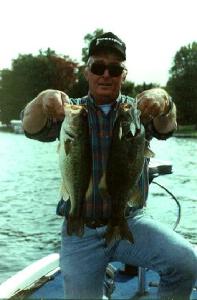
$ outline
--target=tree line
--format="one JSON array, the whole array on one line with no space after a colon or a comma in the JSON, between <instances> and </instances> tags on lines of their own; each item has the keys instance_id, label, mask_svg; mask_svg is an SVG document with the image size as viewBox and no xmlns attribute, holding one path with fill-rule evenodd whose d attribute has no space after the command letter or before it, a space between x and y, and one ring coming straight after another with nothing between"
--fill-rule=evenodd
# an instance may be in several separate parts
<instances>
[{"instance_id":1,"label":"tree line","mask_svg":"<svg viewBox=\"0 0 197 300\"><path fill-rule=\"evenodd\" d=\"M88 58L88 46L91 39L103 33L103 29L97 29L91 34L87 34L84 38L84 46L82 49L82 65L68 56L58 54L53 50L49 48L46 50L40 50L38 55L26 54L18 56L12 63L11 69L4 69L0 71L0 121L8 125L11 119L19 119L20 112L30 100L37 96L38 93L46 89L57 89L65 92L71 97L80 97L86 95L88 91L88 85L84 76L84 71ZM173 64L169 73L169 79L165 88L169 92L177 106L178 116L178 123L184 125L193 124L197 124L197 42L182 47L177 52L174 58ZM144 83L137 85L133 82L126 80L122 87L122 93L129 96L134 97L142 91L158 86L153 83Z\"/></svg>"}]
</instances>

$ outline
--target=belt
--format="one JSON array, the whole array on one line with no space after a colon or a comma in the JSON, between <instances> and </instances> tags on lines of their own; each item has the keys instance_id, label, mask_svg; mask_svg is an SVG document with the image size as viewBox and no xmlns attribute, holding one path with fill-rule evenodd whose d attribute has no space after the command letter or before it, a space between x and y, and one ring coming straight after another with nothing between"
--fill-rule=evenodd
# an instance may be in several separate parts
<instances>
[{"instance_id":1,"label":"belt","mask_svg":"<svg viewBox=\"0 0 197 300\"><path fill-rule=\"evenodd\" d=\"M108 222L109 221L102 219L104 220L100 219L102 220L86 220L85 223L86 226L92 229L97 229L95 228L106 226Z\"/></svg>"}]
</instances>

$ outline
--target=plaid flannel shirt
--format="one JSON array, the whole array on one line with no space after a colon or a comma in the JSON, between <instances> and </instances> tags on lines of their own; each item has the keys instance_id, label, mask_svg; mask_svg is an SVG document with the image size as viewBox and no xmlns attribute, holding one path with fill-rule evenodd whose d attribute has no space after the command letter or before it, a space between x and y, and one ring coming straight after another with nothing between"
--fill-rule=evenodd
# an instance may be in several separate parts
<instances>
[{"instance_id":1,"label":"plaid flannel shirt","mask_svg":"<svg viewBox=\"0 0 197 300\"><path fill-rule=\"evenodd\" d=\"M111 203L112 199L106 197L103 198L99 190L98 186L104 170L105 170L108 157L109 148L111 140L113 127L116 116L116 113L119 103L130 103L134 101L134 99L128 96L120 95L113 104L111 109L106 116L101 109L94 102L90 95L85 97L76 99L70 99L70 102L77 105L86 104L88 108L88 116L92 149L92 166L93 188L93 192L90 198L84 201L83 213L85 218L94 219L105 219L110 217L111 211ZM48 142L56 140L59 137L62 121L58 121L54 119L48 119L44 128L39 132L35 134L29 134L25 132L27 137L44 142ZM144 167L140 179L138 183L145 203L148 195L149 180L148 173L148 160L145 159ZM159 139L165 139L172 135L172 133L166 134L160 134L156 132L151 122L146 129L146 138L150 140L153 136ZM67 216L70 208L70 201L64 201L62 198L58 203L56 211L58 215Z\"/></svg>"}]
</instances>

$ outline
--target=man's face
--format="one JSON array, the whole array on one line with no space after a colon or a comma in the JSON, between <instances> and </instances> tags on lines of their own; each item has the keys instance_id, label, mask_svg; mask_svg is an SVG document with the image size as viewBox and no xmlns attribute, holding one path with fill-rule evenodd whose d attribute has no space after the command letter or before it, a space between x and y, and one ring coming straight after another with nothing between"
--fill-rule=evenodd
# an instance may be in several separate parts
<instances>
[{"instance_id":1,"label":"man's face","mask_svg":"<svg viewBox=\"0 0 197 300\"><path fill-rule=\"evenodd\" d=\"M113 54L108 54L102 53L91 57L89 60L88 66L86 72L86 78L89 84L89 92L94 98L97 104L101 104L113 102L118 97L121 87L122 82L125 78L125 73L123 65L120 59L117 55ZM109 66L109 69L106 67Z\"/></svg>"}]
</instances>

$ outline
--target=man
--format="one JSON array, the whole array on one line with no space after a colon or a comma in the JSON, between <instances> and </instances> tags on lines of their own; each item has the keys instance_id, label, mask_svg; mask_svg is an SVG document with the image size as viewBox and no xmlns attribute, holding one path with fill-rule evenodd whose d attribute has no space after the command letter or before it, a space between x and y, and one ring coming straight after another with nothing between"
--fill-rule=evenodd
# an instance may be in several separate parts
<instances>
[{"instance_id":1,"label":"man","mask_svg":"<svg viewBox=\"0 0 197 300\"><path fill-rule=\"evenodd\" d=\"M89 58L85 72L85 76L89 84L89 95L81 99L69 99L65 93L55 90L47 90L42 92L26 106L23 116L23 126L27 136L44 142L53 141L58 137L62 121L64 117L64 102L71 102L75 104L87 103L89 119L93 120L91 133L92 148L93 195L88 204L84 218L92 220L86 224L84 234L82 238L75 235L68 236L66 232L66 217L69 212L69 201L60 200L57 207L57 213L65 217L62 232L62 241L60 263L65 285L65 298L70 299L102 299L104 277L107 264L111 261L120 261L130 265L146 267L159 273L161 280L158 294L166 299L188 299L197 276L197 256L189 243L176 233L149 218L142 209L130 210L127 220L135 241L133 244L125 240L117 241L112 245L106 247L104 236L106 228L106 219L110 217L110 200L100 199L97 188L99 177L103 172L102 161L105 157L110 144L114 112L119 103L135 101L131 98L120 94L121 86L126 77L126 68L124 63L126 59L126 45L113 33L108 32L92 40L89 49ZM171 136L176 127L176 107L165 90L158 88L142 92L137 96L138 106L141 111L141 119L145 126L147 139L154 137L161 139L165 139ZM144 203L147 197L148 188L147 163L144 163L144 169L139 184L144 196Z\"/></svg>"}]
</instances>

